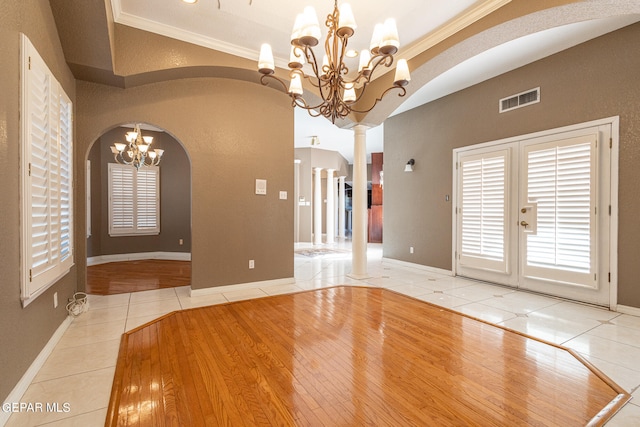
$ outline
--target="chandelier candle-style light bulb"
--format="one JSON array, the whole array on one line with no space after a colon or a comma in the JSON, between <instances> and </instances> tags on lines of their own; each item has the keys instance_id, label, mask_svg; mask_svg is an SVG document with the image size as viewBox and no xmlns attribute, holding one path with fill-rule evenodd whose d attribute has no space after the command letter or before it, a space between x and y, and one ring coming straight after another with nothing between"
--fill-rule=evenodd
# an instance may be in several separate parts
<instances>
[{"instance_id":1,"label":"chandelier candle-style light bulb","mask_svg":"<svg viewBox=\"0 0 640 427\"><path fill-rule=\"evenodd\" d=\"M406 59L399 59L396 68L394 82L395 85L403 86L407 85L410 80L410 75L408 65Z\"/></svg>"},{"instance_id":2,"label":"chandelier candle-style light bulb","mask_svg":"<svg viewBox=\"0 0 640 427\"><path fill-rule=\"evenodd\" d=\"M291 48L289 62L288 64L289 68L294 69L298 69L303 67L304 63L304 61L302 53L296 46L292 46Z\"/></svg>"},{"instance_id":3,"label":"chandelier candle-style light bulb","mask_svg":"<svg viewBox=\"0 0 640 427\"><path fill-rule=\"evenodd\" d=\"M292 76L289 89L289 93L293 95L297 95L301 96L303 94L303 90L301 81L300 74L296 73L292 75Z\"/></svg>"},{"instance_id":4,"label":"chandelier candle-style light bulb","mask_svg":"<svg viewBox=\"0 0 640 427\"><path fill-rule=\"evenodd\" d=\"M339 35L345 37L349 37L353 35L357 27L353 13L351 7L348 3L343 3L339 9L339 16L338 31Z\"/></svg>"},{"instance_id":5,"label":"chandelier candle-style light bulb","mask_svg":"<svg viewBox=\"0 0 640 427\"><path fill-rule=\"evenodd\" d=\"M377 23L374 28L373 33L370 44L370 52L373 54L377 54L382 41L384 30L384 25L380 23Z\"/></svg>"},{"instance_id":6,"label":"chandelier candle-style light bulb","mask_svg":"<svg viewBox=\"0 0 640 427\"><path fill-rule=\"evenodd\" d=\"M385 22L383 28L382 39L380 43L379 49L381 53L386 54L390 54L392 55L396 53L399 47L399 40L398 33L395 20L392 18L388 18Z\"/></svg>"},{"instance_id":7,"label":"chandelier candle-style light bulb","mask_svg":"<svg viewBox=\"0 0 640 427\"><path fill-rule=\"evenodd\" d=\"M317 15L314 8L308 5L304 10L303 15L302 26L300 30L300 37L299 39L301 44L307 46L316 46L318 43L321 36L321 32L318 20Z\"/></svg>"},{"instance_id":8,"label":"chandelier candle-style light bulb","mask_svg":"<svg viewBox=\"0 0 640 427\"><path fill-rule=\"evenodd\" d=\"M365 49L360 52L359 70L358 68L359 73L364 71L365 75L369 73L370 73L370 71L368 67L371 59L371 56L369 50Z\"/></svg>"},{"instance_id":9,"label":"chandelier candle-style light bulb","mask_svg":"<svg viewBox=\"0 0 640 427\"><path fill-rule=\"evenodd\" d=\"M333 12L328 15L324 21L327 33L323 42L324 50L314 51L322 36L317 15L312 7L306 7L302 13L296 16L291 37L291 49L289 59L290 79L288 87L286 81L275 76L275 68L271 47L266 44L261 47L258 63L258 70L261 75L261 83L266 86L271 78L280 83L292 100L292 106L306 109L313 116L323 116L335 123L338 119L343 119L352 113L366 113L372 110L390 90L397 90L400 97L407 95L405 87L411 79L406 60L398 61L393 85L381 91L369 107L362 107L364 94L368 89L377 68L391 69L395 59L393 55L398 51L400 45L395 20L391 18L375 26L369 49L361 49L357 73L351 72L344 60L350 56L348 52L357 52L358 49L349 48L348 43L357 28L352 8L347 2L338 7L338 1L334 0ZM322 99L317 105L310 105L303 97L303 81ZM306 63L310 67L303 67Z\"/></svg>"},{"instance_id":10,"label":"chandelier candle-style light bulb","mask_svg":"<svg viewBox=\"0 0 640 427\"><path fill-rule=\"evenodd\" d=\"M355 102L357 98L356 97L355 88L354 90L353 85L347 85L344 90L343 99L344 103L350 103Z\"/></svg>"},{"instance_id":11,"label":"chandelier candle-style light bulb","mask_svg":"<svg viewBox=\"0 0 640 427\"><path fill-rule=\"evenodd\" d=\"M275 70L274 60L271 47L269 44L265 43L261 46L258 69L262 73L273 73Z\"/></svg>"}]
</instances>

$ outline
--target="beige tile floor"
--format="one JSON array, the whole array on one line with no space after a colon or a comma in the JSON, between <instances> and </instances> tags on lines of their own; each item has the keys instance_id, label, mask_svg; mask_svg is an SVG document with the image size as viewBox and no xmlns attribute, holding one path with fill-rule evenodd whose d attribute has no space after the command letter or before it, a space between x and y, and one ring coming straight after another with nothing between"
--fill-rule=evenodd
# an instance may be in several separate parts
<instances>
[{"instance_id":1,"label":"beige tile floor","mask_svg":"<svg viewBox=\"0 0 640 427\"><path fill-rule=\"evenodd\" d=\"M90 311L75 318L27 390L22 401L68 403L70 411L13 414L6 426L100 426L104 424L121 333L175 310L345 284L356 286L375 286L387 288L497 324L574 349L621 386L633 394L634 398L606 426L640 426L640 318L561 300L420 270L382 261L381 245L370 245L368 253L368 272L371 277L365 280L353 280L346 275L350 272L350 253L325 255L313 258L299 255L295 256L295 283L235 290L194 298L190 297L187 287L109 296L90 296Z\"/></svg>"}]
</instances>

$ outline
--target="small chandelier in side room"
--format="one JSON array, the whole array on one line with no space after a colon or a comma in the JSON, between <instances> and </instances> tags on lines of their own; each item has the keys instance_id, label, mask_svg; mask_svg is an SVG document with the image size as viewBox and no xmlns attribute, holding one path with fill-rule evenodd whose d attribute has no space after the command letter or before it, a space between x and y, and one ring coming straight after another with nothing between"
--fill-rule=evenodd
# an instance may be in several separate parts
<instances>
[{"instance_id":1,"label":"small chandelier in side room","mask_svg":"<svg viewBox=\"0 0 640 427\"><path fill-rule=\"evenodd\" d=\"M139 124L134 124L134 130L126 133L126 144L117 142L110 147L116 161L121 164L127 165L131 165L138 169L142 166L156 166L160 163L164 150L160 149L149 150L154 137L148 136L143 136L141 132Z\"/></svg>"},{"instance_id":2,"label":"small chandelier in side room","mask_svg":"<svg viewBox=\"0 0 640 427\"><path fill-rule=\"evenodd\" d=\"M316 12L312 7L306 7L303 13L297 15L291 38L291 51L288 66L290 70L290 84L288 88L283 80L274 76L275 68L271 47L267 44L262 44L258 66L258 71L262 74L261 83L266 86L271 78L281 83L292 99L292 105L306 109L314 117L322 115L334 123L338 119L343 119L352 112L363 113L371 111L380 100L391 90L397 89L401 97L406 95L405 87L410 80L410 76L406 59L399 59L396 67L394 83L380 94L369 108L356 109L355 105L362 98L378 66L390 68L394 61L394 54L398 51L399 41L395 20L387 19L384 24L376 24L370 46L370 50L361 50L358 72L353 74L345 64L345 56L349 56L347 46L349 38L355 33L356 25L350 5L343 2L338 9L338 2L335 0L333 13L327 16L325 25L328 29L321 66L318 62L318 57L312 48L318 45L321 33ZM322 101L316 105L309 105L303 97L302 79L307 80L317 88ZM310 65L311 73L302 70L306 64Z\"/></svg>"}]
</instances>

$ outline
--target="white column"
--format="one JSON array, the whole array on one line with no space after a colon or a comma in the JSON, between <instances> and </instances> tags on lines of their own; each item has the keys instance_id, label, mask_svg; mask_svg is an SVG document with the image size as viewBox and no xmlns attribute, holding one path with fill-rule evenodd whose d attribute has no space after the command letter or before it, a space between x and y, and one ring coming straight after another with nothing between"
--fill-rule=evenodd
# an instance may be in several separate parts
<instances>
[{"instance_id":1,"label":"white column","mask_svg":"<svg viewBox=\"0 0 640 427\"><path fill-rule=\"evenodd\" d=\"M313 243L316 244L322 244L322 205L321 180L321 174L322 168L314 168L315 175L314 180L313 214L313 228L314 232Z\"/></svg>"},{"instance_id":2,"label":"white column","mask_svg":"<svg viewBox=\"0 0 640 427\"><path fill-rule=\"evenodd\" d=\"M300 207L299 203L300 191L300 167L301 159L295 159L294 162L294 242L297 243L300 241Z\"/></svg>"},{"instance_id":3,"label":"white column","mask_svg":"<svg viewBox=\"0 0 640 427\"><path fill-rule=\"evenodd\" d=\"M346 201L345 176L339 176L338 205L338 236L343 239L346 237L346 225L345 221Z\"/></svg>"},{"instance_id":4,"label":"white column","mask_svg":"<svg viewBox=\"0 0 640 427\"><path fill-rule=\"evenodd\" d=\"M335 204L334 201L334 196L335 192L333 187L334 179L333 177L334 169L327 169L326 196L327 203L326 204L326 244L334 244L334 232L335 228L334 217L335 214L334 209Z\"/></svg>"},{"instance_id":5,"label":"white column","mask_svg":"<svg viewBox=\"0 0 640 427\"><path fill-rule=\"evenodd\" d=\"M352 244L352 276L355 278L363 278L367 277L367 246L368 238L367 185L366 140L366 133L367 127L362 125L357 125L353 128L354 132L354 155L353 178L353 186L352 190L353 198L353 209L352 213L353 217Z\"/></svg>"},{"instance_id":6,"label":"white column","mask_svg":"<svg viewBox=\"0 0 640 427\"><path fill-rule=\"evenodd\" d=\"M338 187L338 178L334 177L333 181L334 199L334 209L333 213L334 219L334 234L336 241L339 235L338 224L338 206L339 202Z\"/></svg>"}]
</instances>

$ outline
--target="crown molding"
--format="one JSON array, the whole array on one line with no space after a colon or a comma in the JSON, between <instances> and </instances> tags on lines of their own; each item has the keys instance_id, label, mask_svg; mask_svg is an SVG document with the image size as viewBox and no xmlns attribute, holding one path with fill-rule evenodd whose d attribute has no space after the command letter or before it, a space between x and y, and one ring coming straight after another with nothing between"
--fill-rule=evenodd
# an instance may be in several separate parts
<instances>
[{"instance_id":1,"label":"crown molding","mask_svg":"<svg viewBox=\"0 0 640 427\"><path fill-rule=\"evenodd\" d=\"M497 10L512 1L510 0L487 0L465 12L431 33L424 38L412 44L405 49L401 49L397 56L409 60L441 42L453 35Z\"/></svg>"},{"instance_id":2,"label":"crown molding","mask_svg":"<svg viewBox=\"0 0 640 427\"><path fill-rule=\"evenodd\" d=\"M157 34L208 48L254 61L256 61L260 51L241 47L231 43L168 25L127 13L122 10L120 0L111 0L114 22ZM395 56L404 58L408 60L418 55L493 12L511 2L511 0L487 0L463 13L446 24L428 35L424 38L403 49ZM288 69L286 59L276 58L276 67Z\"/></svg>"},{"instance_id":3,"label":"crown molding","mask_svg":"<svg viewBox=\"0 0 640 427\"><path fill-rule=\"evenodd\" d=\"M244 48L237 45L182 29L130 14L122 11L119 0L112 0L112 6L114 17L114 22L167 37L194 44L251 60L257 60L260 53L256 50Z\"/></svg>"}]
</instances>

